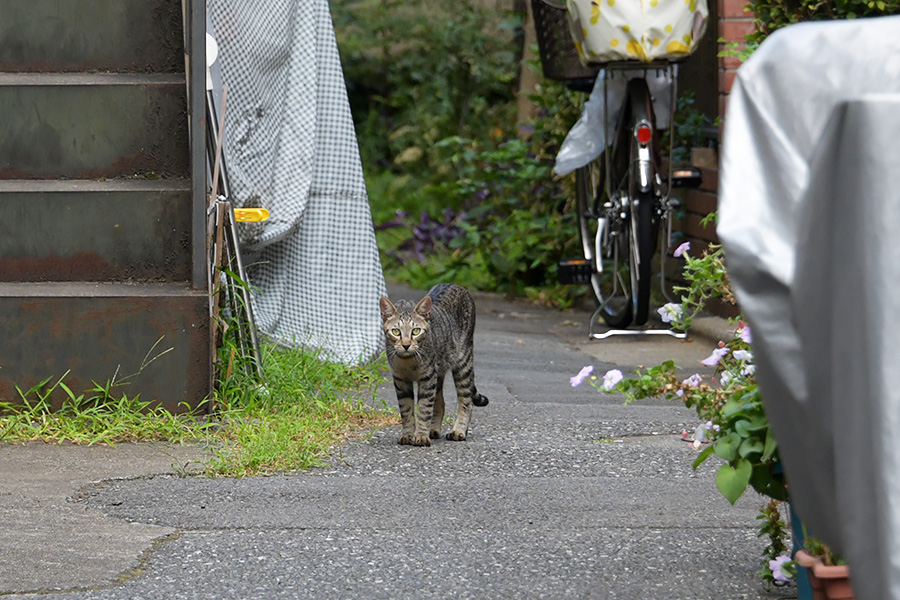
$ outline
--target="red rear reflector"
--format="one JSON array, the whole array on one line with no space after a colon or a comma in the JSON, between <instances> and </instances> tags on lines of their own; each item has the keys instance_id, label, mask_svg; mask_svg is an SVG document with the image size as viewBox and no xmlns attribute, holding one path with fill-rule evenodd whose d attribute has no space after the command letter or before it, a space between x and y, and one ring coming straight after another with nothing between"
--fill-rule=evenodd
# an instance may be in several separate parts
<instances>
[{"instance_id":1,"label":"red rear reflector","mask_svg":"<svg viewBox=\"0 0 900 600\"><path fill-rule=\"evenodd\" d=\"M645 145L649 143L652 136L652 132L650 127L646 126L640 126L637 130L637 138L640 143Z\"/></svg>"}]
</instances>

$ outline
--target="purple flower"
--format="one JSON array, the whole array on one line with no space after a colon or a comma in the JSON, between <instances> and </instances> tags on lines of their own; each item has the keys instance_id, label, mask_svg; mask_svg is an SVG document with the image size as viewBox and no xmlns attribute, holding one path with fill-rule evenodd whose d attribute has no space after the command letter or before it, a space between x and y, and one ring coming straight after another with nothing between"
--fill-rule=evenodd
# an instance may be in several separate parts
<instances>
[{"instance_id":1,"label":"purple flower","mask_svg":"<svg viewBox=\"0 0 900 600\"><path fill-rule=\"evenodd\" d=\"M593 366L589 365L582 368L577 375L570 378L570 383L572 387L576 387L582 383L591 373L593 370Z\"/></svg>"},{"instance_id":2,"label":"purple flower","mask_svg":"<svg viewBox=\"0 0 900 600\"><path fill-rule=\"evenodd\" d=\"M612 369L605 374L603 380L602 386L605 391L610 391L624 378L622 372L617 369Z\"/></svg>"},{"instance_id":3,"label":"purple flower","mask_svg":"<svg viewBox=\"0 0 900 600\"><path fill-rule=\"evenodd\" d=\"M786 555L782 555L774 559L769 561L769 568L772 572L774 580L785 582L789 581L793 578L787 576L783 570L785 563L792 562L790 556Z\"/></svg>"},{"instance_id":4,"label":"purple flower","mask_svg":"<svg viewBox=\"0 0 900 600\"><path fill-rule=\"evenodd\" d=\"M719 362L730 350L726 347L721 347L714 350L710 356L700 362L705 366L710 367L717 365Z\"/></svg>"},{"instance_id":5,"label":"purple flower","mask_svg":"<svg viewBox=\"0 0 900 600\"><path fill-rule=\"evenodd\" d=\"M706 428L702 425L700 425L695 428L694 435L694 441L701 443L706 440Z\"/></svg>"},{"instance_id":6,"label":"purple flower","mask_svg":"<svg viewBox=\"0 0 900 600\"><path fill-rule=\"evenodd\" d=\"M674 257L680 257L687 252L690 248L690 242L686 241L677 247L673 254Z\"/></svg>"},{"instance_id":7,"label":"purple flower","mask_svg":"<svg viewBox=\"0 0 900 600\"><path fill-rule=\"evenodd\" d=\"M750 326L746 324L742 324L735 332L740 338L744 342L748 344L752 344L752 338Z\"/></svg>"},{"instance_id":8,"label":"purple flower","mask_svg":"<svg viewBox=\"0 0 900 600\"><path fill-rule=\"evenodd\" d=\"M736 360L743 361L753 361L753 356L751 352L744 350L737 350L732 354Z\"/></svg>"},{"instance_id":9,"label":"purple flower","mask_svg":"<svg viewBox=\"0 0 900 600\"><path fill-rule=\"evenodd\" d=\"M664 323L672 322L676 319L681 317L683 310L681 304L671 303L667 303L657 311Z\"/></svg>"},{"instance_id":10,"label":"purple flower","mask_svg":"<svg viewBox=\"0 0 900 600\"><path fill-rule=\"evenodd\" d=\"M682 381L682 384L691 387L696 387L700 385L701 381L701 377L699 373L695 373Z\"/></svg>"}]
</instances>

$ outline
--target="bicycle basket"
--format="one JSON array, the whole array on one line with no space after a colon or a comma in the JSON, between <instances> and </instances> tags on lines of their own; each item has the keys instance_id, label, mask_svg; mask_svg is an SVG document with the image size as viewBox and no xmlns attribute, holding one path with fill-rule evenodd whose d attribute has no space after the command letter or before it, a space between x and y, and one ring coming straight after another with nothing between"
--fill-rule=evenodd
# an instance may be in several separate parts
<instances>
[{"instance_id":1,"label":"bicycle basket","mask_svg":"<svg viewBox=\"0 0 900 600\"><path fill-rule=\"evenodd\" d=\"M581 62L570 32L566 6L554 4L548 0L531 0L532 9L543 74L548 80L565 81L581 79L594 79L599 69L593 66L584 66Z\"/></svg>"},{"instance_id":2,"label":"bicycle basket","mask_svg":"<svg viewBox=\"0 0 900 600\"><path fill-rule=\"evenodd\" d=\"M649 62L655 60L680 60L693 53L705 31L709 12L707 0L654 0L640 2L619 0L567 0L568 13L576 41L575 45L583 62L592 63L627 60Z\"/></svg>"}]
</instances>

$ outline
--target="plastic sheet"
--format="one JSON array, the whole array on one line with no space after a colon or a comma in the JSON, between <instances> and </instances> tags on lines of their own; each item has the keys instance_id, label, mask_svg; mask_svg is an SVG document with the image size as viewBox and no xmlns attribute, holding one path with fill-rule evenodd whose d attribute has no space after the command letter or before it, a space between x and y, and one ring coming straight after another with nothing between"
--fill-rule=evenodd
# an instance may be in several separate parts
<instances>
[{"instance_id":1,"label":"plastic sheet","mask_svg":"<svg viewBox=\"0 0 900 600\"><path fill-rule=\"evenodd\" d=\"M900 597L900 357L894 345L900 336L900 247L895 241L900 230L900 181L895 174L900 161L900 16L875 19L795 25L772 35L737 72L725 120L718 232L724 244L731 281L752 328L759 386L785 469L791 502L812 535L825 541L848 561L856 598L874 600Z\"/></svg>"},{"instance_id":2,"label":"plastic sheet","mask_svg":"<svg viewBox=\"0 0 900 600\"><path fill-rule=\"evenodd\" d=\"M605 69L599 72L592 91L579 119L568 133L557 155L554 170L555 174L562 176L588 164L602 153L606 145L606 131L612 133L615 129L623 101L628 77L645 76L652 96L657 128L664 131L669 125L670 107L670 90L672 83L663 70L616 70L607 81L607 101L608 113L604 113L604 83Z\"/></svg>"}]
</instances>

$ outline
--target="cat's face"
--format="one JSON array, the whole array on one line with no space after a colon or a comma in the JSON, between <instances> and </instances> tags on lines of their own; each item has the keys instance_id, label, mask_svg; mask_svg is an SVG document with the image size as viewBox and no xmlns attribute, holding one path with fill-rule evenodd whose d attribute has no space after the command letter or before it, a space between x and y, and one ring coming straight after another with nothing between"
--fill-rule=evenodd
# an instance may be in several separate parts
<instances>
[{"instance_id":1,"label":"cat's face","mask_svg":"<svg viewBox=\"0 0 900 600\"><path fill-rule=\"evenodd\" d=\"M399 301L397 307L385 297L381 298L380 305L388 355L403 358L409 358L417 355L420 349L420 345L428 336L431 299L426 296L413 307L409 302Z\"/></svg>"}]
</instances>

